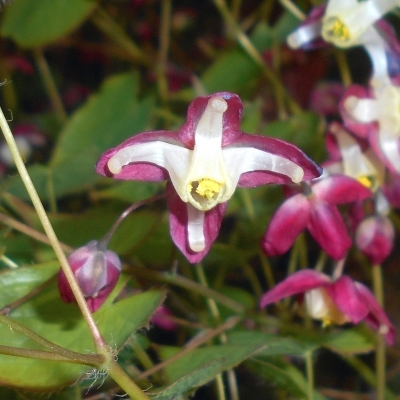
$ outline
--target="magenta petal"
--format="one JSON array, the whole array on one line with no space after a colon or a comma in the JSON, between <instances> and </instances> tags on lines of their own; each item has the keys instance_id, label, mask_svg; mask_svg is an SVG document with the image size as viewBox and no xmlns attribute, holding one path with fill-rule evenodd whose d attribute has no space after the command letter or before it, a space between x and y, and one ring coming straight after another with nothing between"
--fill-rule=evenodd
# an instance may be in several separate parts
<instances>
[{"instance_id":1,"label":"magenta petal","mask_svg":"<svg viewBox=\"0 0 400 400\"><path fill-rule=\"evenodd\" d=\"M342 276L326 289L340 310L352 320L350 321L356 324L365 319L369 312L368 308L365 303L363 298L360 296L352 279L347 276Z\"/></svg>"},{"instance_id":2,"label":"magenta petal","mask_svg":"<svg viewBox=\"0 0 400 400\"><path fill-rule=\"evenodd\" d=\"M322 180L314 185L312 189L316 197L331 204L344 204L369 198L372 196L372 192L367 188L356 180L346 175L333 175Z\"/></svg>"},{"instance_id":3,"label":"magenta petal","mask_svg":"<svg viewBox=\"0 0 400 400\"><path fill-rule=\"evenodd\" d=\"M308 199L303 194L298 194L288 199L281 205L273 216L270 222L262 241L262 247L266 254L269 256L279 255L285 253L292 245L299 234L304 230L308 223L310 216L310 207Z\"/></svg>"},{"instance_id":4,"label":"magenta petal","mask_svg":"<svg viewBox=\"0 0 400 400\"><path fill-rule=\"evenodd\" d=\"M369 313L365 321L373 328L380 331L384 335L386 340L388 344L393 345L395 341L396 331L394 327L388 318L386 314L382 308L378 303L376 299L369 289L359 282L354 282L355 286L358 292L360 297L369 309Z\"/></svg>"},{"instance_id":5,"label":"magenta petal","mask_svg":"<svg viewBox=\"0 0 400 400\"><path fill-rule=\"evenodd\" d=\"M217 206L210 210L205 212L204 225L205 249L200 252L194 252L189 246L187 228L188 220L187 207L187 203L183 202L178 195L170 182L167 182L167 193L168 207L170 212L170 216L169 220L170 224L170 233L173 240L176 245L191 263L199 263L209 251L212 244L217 238L220 228L222 219L226 209L227 203L218 204Z\"/></svg>"},{"instance_id":6,"label":"magenta petal","mask_svg":"<svg viewBox=\"0 0 400 400\"><path fill-rule=\"evenodd\" d=\"M313 202L313 204L311 208L310 221L307 227L311 234L314 238L328 255L336 260L343 258L350 247L352 243L341 215L335 206L318 200Z\"/></svg>"},{"instance_id":7,"label":"magenta petal","mask_svg":"<svg viewBox=\"0 0 400 400\"><path fill-rule=\"evenodd\" d=\"M184 146L190 149L193 149L195 140L194 135L197 124L204 112L211 97L221 96L227 103L228 107L223 116L223 126L222 147L230 144L236 141L242 133L240 125L243 106L240 98L237 94L226 92L218 92L208 96L195 98L189 106L187 114L187 118L185 123L177 132L179 140Z\"/></svg>"},{"instance_id":8,"label":"magenta petal","mask_svg":"<svg viewBox=\"0 0 400 400\"><path fill-rule=\"evenodd\" d=\"M301 270L291 275L283 281L278 284L273 288L265 293L262 297L260 303L260 307L264 307L270 304L278 301L286 297L306 292L319 287L325 287L331 283L331 279L326 275L321 272L310 270Z\"/></svg>"},{"instance_id":9,"label":"magenta petal","mask_svg":"<svg viewBox=\"0 0 400 400\"><path fill-rule=\"evenodd\" d=\"M288 159L304 169L304 174L303 181L310 180L320 176L322 173L322 169L318 166L306 155L297 147L284 141L274 138L257 135L251 135L243 132L241 136L234 144L235 147L251 147ZM274 183L292 183L291 179L284 175L266 171L255 171L242 174L239 180L238 186L245 187L253 187L265 184Z\"/></svg>"},{"instance_id":10,"label":"magenta petal","mask_svg":"<svg viewBox=\"0 0 400 400\"><path fill-rule=\"evenodd\" d=\"M109 171L107 163L112 156L120 150L126 147L136 144L158 141L162 141L182 145L176 133L167 131L155 131L153 132L146 132L138 134L126 140L118 146L108 150L102 154L95 168L96 172L102 175L122 180L133 180L156 181L164 180L168 178L168 172L164 169L154 164L142 162L129 164L123 167L120 173L116 174L113 174Z\"/></svg>"}]
</instances>

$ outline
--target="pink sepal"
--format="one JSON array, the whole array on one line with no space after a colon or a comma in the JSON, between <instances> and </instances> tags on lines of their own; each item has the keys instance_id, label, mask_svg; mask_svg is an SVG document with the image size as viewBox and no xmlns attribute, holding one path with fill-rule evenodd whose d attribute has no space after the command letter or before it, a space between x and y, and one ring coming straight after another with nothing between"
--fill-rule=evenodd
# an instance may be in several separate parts
<instances>
[{"instance_id":1,"label":"pink sepal","mask_svg":"<svg viewBox=\"0 0 400 400\"><path fill-rule=\"evenodd\" d=\"M303 194L298 194L286 200L279 208L273 216L265 234L262 240L262 247L265 253L269 256L273 256L282 254L289 250L296 238L306 227L309 221L310 215L310 204L307 198Z\"/></svg>"},{"instance_id":2,"label":"pink sepal","mask_svg":"<svg viewBox=\"0 0 400 400\"><path fill-rule=\"evenodd\" d=\"M330 296L342 312L350 318L352 323L356 324L365 319L369 312L368 308L360 297L354 282L349 276L341 276L338 280L334 282L328 287L326 289Z\"/></svg>"},{"instance_id":3,"label":"pink sepal","mask_svg":"<svg viewBox=\"0 0 400 400\"><path fill-rule=\"evenodd\" d=\"M330 277L320 272L312 270L302 270L291 275L283 281L278 284L273 288L264 294L261 299L260 304L262 308L270 304L278 301L286 297L306 292L319 287L325 287L331 283Z\"/></svg>"},{"instance_id":4,"label":"pink sepal","mask_svg":"<svg viewBox=\"0 0 400 400\"><path fill-rule=\"evenodd\" d=\"M174 242L191 263L199 263L209 251L211 246L216 239L218 235L222 220L224 214L228 203L219 204L212 209L205 212L203 231L205 239L205 249L200 252L195 252L189 247L187 225L188 227L188 217L187 208L188 204L182 201L178 195L170 182L168 182L166 186L168 206L170 213L169 219L170 225L170 233Z\"/></svg>"},{"instance_id":5,"label":"pink sepal","mask_svg":"<svg viewBox=\"0 0 400 400\"><path fill-rule=\"evenodd\" d=\"M340 213L336 207L325 202L316 200L311 208L311 214L309 223L306 227L314 238L328 255L336 260L342 259L350 247L352 243Z\"/></svg>"},{"instance_id":6,"label":"pink sepal","mask_svg":"<svg viewBox=\"0 0 400 400\"><path fill-rule=\"evenodd\" d=\"M393 345L395 341L396 335L396 330L388 318L386 314L382 308L378 303L375 297L366 286L358 282L354 283L361 298L363 302L368 306L369 312L365 320L372 328L379 331L384 335L385 339L389 345Z\"/></svg>"},{"instance_id":7,"label":"pink sepal","mask_svg":"<svg viewBox=\"0 0 400 400\"><path fill-rule=\"evenodd\" d=\"M372 192L367 188L356 180L348 176L339 174L337 175L333 175L316 183L312 189L315 195L320 199L332 204L344 204L369 198L372 196Z\"/></svg>"}]
</instances>

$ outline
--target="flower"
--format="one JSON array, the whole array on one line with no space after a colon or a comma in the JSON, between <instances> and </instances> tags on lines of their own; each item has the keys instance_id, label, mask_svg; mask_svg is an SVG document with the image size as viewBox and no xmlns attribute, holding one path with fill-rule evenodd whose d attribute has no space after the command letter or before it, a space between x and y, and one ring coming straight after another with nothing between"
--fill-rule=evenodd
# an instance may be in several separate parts
<instances>
[{"instance_id":1,"label":"flower","mask_svg":"<svg viewBox=\"0 0 400 400\"><path fill-rule=\"evenodd\" d=\"M157 181L168 179L167 188L171 237L191 263L199 262L208 252L218 233L227 202L233 194L237 186L250 187L271 183L299 182L304 179L310 179L320 175L321 170L295 146L277 139L243 133L240 129L242 103L236 94L222 92L205 97L198 97L189 106L186 123L175 132L167 131L145 132L132 137L116 147L105 152L101 157L96 167L98 173L118 179Z\"/></svg>"},{"instance_id":2,"label":"flower","mask_svg":"<svg viewBox=\"0 0 400 400\"><path fill-rule=\"evenodd\" d=\"M86 299L89 308L93 313L103 304L116 285L121 271L121 263L116 253L112 251L102 249L98 241L93 240L84 246L79 248L71 253L68 257L69 263L83 294ZM75 302L75 297L70 287L63 270L59 270L58 285L62 300L66 302Z\"/></svg>"},{"instance_id":3,"label":"flower","mask_svg":"<svg viewBox=\"0 0 400 400\"><path fill-rule=\"evenodd\" d=\"M336 205L362 200L371 196L371 191L353 178L338 174L302 185L304 190L287 199L278 209L273 216L262 241L262 248L268 256L272 256L282 254L290 248L299 234L306 228L327 254L333 258L338 260L344 257L352 243L341 215Z\"/></svg>"},{"instance_id":4,"label":"flower","mask_svg":"<svg viewBox=\"0 0 400 400\"><path fill-rule=\"evenodd\" d=\"M362 37L367 35L370 28L390 10L398 6L398 0L369 0L365 1L351 0L330 0L327 5L324 16L322 20L322 29L321 34L324 40L332 43L338 47L347 48L364 43L366 39Z\"/></svg>"},{"instance_id":5,"label":"flower","mask_svg":"<svg viewBox=\"0 0 400 400\"><path fill-rule=\"evenodd\" d=\"M400 114L398 110L400 109L400 86L389 83L382 87L367 89L357 85L353 85L348 88L342 101L341 109L343 118L347 127L356 134L367 139L377 155L387 167L390 171L400 173L400 154L399 150L400 128Z\"/></svg>"},{"instance_id":6,"label":"flower","mask_svg":"<svg viewBox=\"0 0 400 400\"><path fill-rule=\"evenodd\" d=\"M341 276L337 280L333 280L328 276L320 272L312 270L302 270L293 274L264 294L261 299L260 306L265 307L286 297L299 294L304 295L305 301L305 306L308 313L312 318L322 320L325 326L333 323L340 325L347 323L357 324L364 320L365 322L385 336L386 341L390 344L393 344L395 340L395 329L373 295L367 287L359 282L353 281L349 276Z\"/></svg>"}]
</instances>

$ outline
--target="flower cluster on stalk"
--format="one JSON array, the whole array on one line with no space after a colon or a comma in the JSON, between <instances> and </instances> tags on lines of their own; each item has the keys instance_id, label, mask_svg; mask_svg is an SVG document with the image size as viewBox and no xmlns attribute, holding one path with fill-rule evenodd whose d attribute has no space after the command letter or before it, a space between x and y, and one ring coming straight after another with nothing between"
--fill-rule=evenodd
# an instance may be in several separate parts
<instances>
[{"instance_id":1,"label":"flower cluster on stalk","mask_svg":"<svg viewBox=\"0 0 400 400\"><path fill-rule=\"evenodd\" d=\"M315 7L295 32L288 36L288 45L293 48L312 49L332 45L341 48L363 46L371 60L372 73L367 87L352 84L344 92L339 103L338 113L343 120L329 123L326 136L326 146L329 158L323 165L325 173L319 178L287 189L287 199L274 214L262 242L263 249L267 255L281 254L289 250L300 232L307 229L324 251L339 264L332 277L311 269L296 272L265 293L261 300L262 308L287 296L297 295L304 299L306 311L312 318L322 320L324 325L366 322L381 333L389 344L394 344L395 330L378 302L366 286L342 274L344 260L353 243L375 266L384 262L392 250L395 232L392 221L387 217L392 207L398 207L397 192L400 173L400 45L392 28L382 17L400 4L394 0L330 0L325 4ZM345 220L336 206L347 203Z\"/></svg>"}]
</instances>

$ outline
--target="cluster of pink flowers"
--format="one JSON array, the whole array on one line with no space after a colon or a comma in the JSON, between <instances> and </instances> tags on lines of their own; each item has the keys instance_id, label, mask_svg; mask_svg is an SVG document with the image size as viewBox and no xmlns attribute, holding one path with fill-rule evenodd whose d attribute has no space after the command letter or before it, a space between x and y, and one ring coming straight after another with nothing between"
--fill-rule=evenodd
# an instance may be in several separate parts
<instances>
[{"instance_id":1,"label":"cluster of pink flowers","mask_svg":"<svg viewBox=\"0 0 400 400\"><path fill-rule=\"evenodd\" d=\"M393 249L394 229L388 216L391 206L395 207L400 178L399 136L400 132L400 46L391 27L381 17L396 6L395 0L332 0L316 9L287 40L291 47L311 49L332 44L339 47L364 46L372 61L373 73L368 87L352 85L342 93L339 108L342 121L332 122L327 128L326 145L329 156L321 169L295 146L278 139L244 133L240 128L242 102L236 94L221 92L197 98L190 104L185 124L176 131L156 131L139 133L104 153L97 163L96 170L99 174L120 180L167 181L166 189L170 216L170 231L173 241L190 262L198 264L208 252L218 234L227 203L237 187L251 187L274 183L285 185L287 198L274 215L262 240L262 248L268 256L280 255L289 250L301 232L306 229L326 253L335 261L344 260L353 243L375 264L383 263ZM266 293L261 300L262 307L291 295L303 295L307 311L313 318L320 319L326 324L358 323L364 320L384 335L388 343L394 343L395 330L380 305L367 287L336 271L334 279L322 273L310 269L295 273ZM120 267L106 261L108 253L93 247L91 252L102 259L96 271L104 272L94 286L86 282L85 267L77 266L76 271L82 271L86 293L94 310L105 300L96 300L99 293L110 293L106 274L112 271L113 287ZM337 205L348 205L345 219Z\"/></svg>"}]
</instances>

